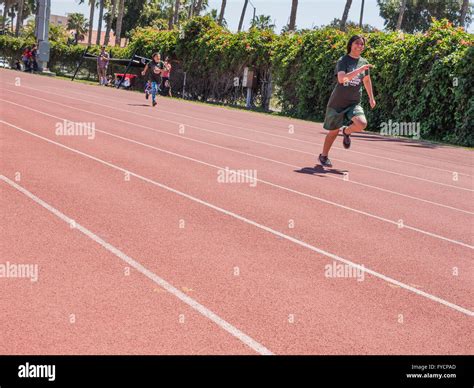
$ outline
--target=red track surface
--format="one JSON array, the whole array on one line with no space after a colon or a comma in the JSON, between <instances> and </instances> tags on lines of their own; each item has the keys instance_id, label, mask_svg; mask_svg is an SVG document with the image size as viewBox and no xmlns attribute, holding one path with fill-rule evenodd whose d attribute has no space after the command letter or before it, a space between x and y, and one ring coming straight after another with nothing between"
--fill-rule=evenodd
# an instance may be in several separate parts
<instances>
[{"instance_id":1,"label":"red track surface","mask_svg":"<svg viewBox=\"0 0 474 388\"><path fill-rule=\"evenodd\" d=\"M473 205L473 154L470 150L365 134L354 137L352 151L343 150L339 139L331 155L335 168L325 171L311 169L326 135L319 124L161 98L155 109L139 94L2 70L0 74L2 231L1 264L6 262L39 264L39 280L0 278L0 354L250 354L271 352L277 354L473 354ZM325 265L347 261L365 266L364 280L325 277ZM95 123L95 138L55 135L56 124L64 120ZM218 168L257 170L258 183L218 183ZM82 226L74 228L37 202L41 200ZM141 264L140 271L123 261L122 253ZM156 283L161 279L175 287L166 290ZM36 201L26 195L22 188L36 197ZM20 77L21 86L15 86L16 77ZM90 236L102 239L102 246Z\"/></svg>"}]
</instances>

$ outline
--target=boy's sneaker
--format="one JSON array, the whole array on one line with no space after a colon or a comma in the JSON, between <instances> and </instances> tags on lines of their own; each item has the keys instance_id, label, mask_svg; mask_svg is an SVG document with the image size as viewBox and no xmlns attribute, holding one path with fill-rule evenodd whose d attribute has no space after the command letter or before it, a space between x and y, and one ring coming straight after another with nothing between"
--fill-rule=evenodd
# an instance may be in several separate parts
<instances>
[{"instance_id":1,"label":"boy's sneaker","mask_svg":"<svg viewBox=\"0 0 474 388\"><path fill-rule=\"evenodd\" d=\"M324 167L333 167L331 162L328 156L323 156L321 153L319 156L319 160L320 164Z\"/></svg>"},{"instance_id":2,"label":"boy's sneaker","mask_svg":"<svg viewBox=\"0 0 474 388\"><path fill-rule=\"evenodd\" d=\"M343 136L343 145L345 149L349 149L351 145L351 142L350 135L347 135L345 132L345 131L347 127L343 127L343 132L342 130Z\"/></svg>"},{"instance_id":3,"label":"boy's sneaker","mask_svg":"<svg viewBox=\"0 0 474 388\"><path fill-rule=\"evenodd\" d=\"M157 102L155 101L152 102L153 107L157 105Z\"/></svg>"}]
</instances>

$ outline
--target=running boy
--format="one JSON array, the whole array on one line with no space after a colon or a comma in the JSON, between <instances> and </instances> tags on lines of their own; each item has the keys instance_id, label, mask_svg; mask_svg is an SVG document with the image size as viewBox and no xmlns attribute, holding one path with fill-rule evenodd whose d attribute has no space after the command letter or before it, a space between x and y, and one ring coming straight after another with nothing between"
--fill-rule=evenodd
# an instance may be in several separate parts
<instances>
[{"instance_id":1,"label":"running boy","mask_svg":"<svg viewBox=\"0 0 474 388\"><path fill-rule=\"evenodd\" d=\"M152 88L152 84L150 80L147 80L146 82L144 92L145 90L145 96L148 101L149 98L150 93L151 95Z\"/></svg>"},{"instance_id":2,"label":"running boy","mask_svg":"<svg viewBox=\"0 0 474 388\"><path fill-rule=\"evenodd\" d=\"M145 65L145 67L142 73L143 76L147 76L149 81L151 81L152 107L156 106L157 104L156 100L156 96L158 92L158 86L161 82L161 73L164 68L164 65L162 61L159 53L154 53L152 56L152 61Z\"/></svg>"},{"instance_id":3,"label":"running boy","mask_svg":"<svg viewBox=\"0 0 474 388\"><path fill-rule=\"evenodd\" d=\"M365 59L360 56L365 47L365 38L359 35L354 35L350 39L347 45L347 54L341 57L338 61L336 67L335 74L337 78L337 84L332 93L328 102L324 124L324 129L329 130L325 140L322 153L319 156L319 161L323 167L332 167L332 164L328 157L329 152L341 129L343 134L343 145L347 150L351 145L351 140L350 135L354 132L361 132L367 127L367 122L364 111L360 103L362 91L361 87L363 83L368 95L371 108L374 109L376 104L373 93L369 70L374 67Z\"/></svg>"}]
</instances>

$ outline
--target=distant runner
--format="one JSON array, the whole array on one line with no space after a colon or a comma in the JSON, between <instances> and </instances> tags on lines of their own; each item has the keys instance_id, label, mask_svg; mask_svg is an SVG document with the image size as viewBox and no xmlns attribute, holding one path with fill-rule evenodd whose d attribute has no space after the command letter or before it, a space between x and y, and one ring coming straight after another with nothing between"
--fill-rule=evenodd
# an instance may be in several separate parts
<instances>
[{"instance_id":1,"label":"distant runner","mask_svg":"<svg viewBox=\"0 0 474 388\"><path fill-rule=\"evenodd\" d=\"M365 38L359 35L354 35L350 39L347 45L347 54L343 56L338 60L335 71L337 79L337 84L332 93L328 102L324 124L324 129L329 130L325 140L322 153L319 156L319 161L323 167L333 167L328 155L330 150L341 129L343 134L343 145L347 150L351 145L351 140L350 135L354 132L361 132L366 128L367 122L364 111L360 103L362 92L361 87L363 83L368 95L371 108L374 109L376 104L373 94L372 85L369 69L374 67L368 61L360 56L365 47Z\"/></svg>"},{"instance_id":2,"label":"distant runner","mask_svg":"<svg viewBox=\"0 0 474 388\"><path fill-rule=\"evenodd\" d=\"M161 82L161 74L164 68L164 64L161 60L161 57L159 53L154 53L152 56L152 61L147 64L142 72L142 75L147 77L147 81L151 81L152 106L156 106L157 104L156 100L156 96L158 92L158 86ZM146 99L148 96L146 93Z\"/></svg>"},{"instance_id":3,"label":"distant runner","mask_svg":"<svg viewBox=\"0 0 474 388\"><path fill-rule=\"evenodd\" d=\"M144 92L145 90L145 96L148 101L150 95L152 91L152 83L149 79L148 81L146 81L145 87Z\"/></svg>"}]
</instances>

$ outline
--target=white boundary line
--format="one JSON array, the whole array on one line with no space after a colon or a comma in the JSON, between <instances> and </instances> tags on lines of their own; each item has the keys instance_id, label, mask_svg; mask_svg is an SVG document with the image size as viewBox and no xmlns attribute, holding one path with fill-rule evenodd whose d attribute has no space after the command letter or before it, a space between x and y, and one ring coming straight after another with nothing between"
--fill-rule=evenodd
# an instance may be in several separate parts
<instances>
[{"instance_id":1,"label":"white boundary line","mask_svg":"<svg viewBox=\"0 0 474 388\"><path fill-rule=\"evenodd\" d=\"M273 353L265 347L214 313L210 310L157 275L132 258L127 255L89 230L44 201L6 177L0 174L0 179L22 193L35 202L62 220L67 223L104 248L122 260L183 302L199 313L213 322L252 349L262 355L273 355Z\"/></svg>"},{"instance_id":2,"label":"white boundary line","mask_svg":"<svg viewBox=\"0 0 474 388\"><path fill-rule=\"evenodd\" d=\"M288 140L300 142L312 145L322 145L324 143L312 142L297 138L285 136L268 132L244 127L240 126L197 117L164 109L160 107L160 112L171 114L177 116L186 117L194 120L198 120L212 124L231 127L251 132L264 134ZM372 157L413 165L427 169L432 169L444 172L447 172L451 174L455 172L460 176L472 177L472 175L432 166L427 166L423 164L397 159L391 158L350 149L346 150L343 148L335 145L332 149L336 149L340 151L359 154ZM102 96L92 94L84 92L80 92L75 90L71 90L68 92L89 97L93 97L97 99L103 99ZM120 98L115 98L115 100L122 102L130 102L130 99ZM64 90L54 86L47 85L48 88L59 90ZM309 136L309 134L305 133L303 134ZM112 106L108 107L117 109ZM136 114L140 114L137 111ZM367 148L371 148L368 145Z\"/></svg>"},{"instance_id":3,"label":"white boundary line","mask_svg":"<svg viewBox=\"0 0 474 388\"><path fill-rule=\"evenodd\" d=\"M368 268L363 265L358 264L304 242L293 237L280 232L230 211L217 206L193 196L170 187L156 181L133 172L83 152L54 141L1 120L3 123L18 130L75 153L122 172L127 173L141 180L195 202L248 224L282 238L300 246L358 269L368 274L433 301L469 316L474 316L474 312L470 310L428 293L406 284L375 271Z\"/></svg>"},{"instance_id":4,"label":"white boundary line","mask_svg":"<svg viewBox=\"0 0 474 388\"><path fill-rule=\"evenodd\" d=\"M300 123L305 130L314 131L311 125L319 123L307 120L282 116L274 116L269 118L283 124L289 124ZM193 104L194 107L207 109L206 104L193 101L188 101L181 99L174 98L169 100L173 104L181 108L186 104ZM127 98L121 96L117 96L117 89L110 90L110 88L102 88L105 92L110 92L109 96L113 96L115 101L131 101ZM402 138L379 135L373 132L369 132L376 137L383 140L402 139L400 140L406 140ZM460 163L448 160L442 162L471 168L474 167L473 163L469 164ZM85 92L90 90L90 85L84 85L76 82L77 89ZM242 111L238 112L234 111L233 113L239 113L254 117L251 115L258 115L258 113L253 111ZM50 80L46 80L48 88L60 90L64 90L64 88L60 88L56 86L51 86ZM431 157L423 154L423 158L440 162L440 158ZM414 142L407 138L406 141L413 144L424 143L432 144L428 141L422 141ZM369 149L376 149L386 153L387 149L376 147L370 144ZM219 123L221 124L250 131L253 130L229 124ZM456 146L442 145L439 147L451 149L456 149ZM473 178L473 175L458 172L457 174ZM396 150L391 150L391 152L406 155L402 151ZM28 78L30 77L34 78L36 75L29 74L25 73L24 76ZM343 148L337 147L335 148L343 150L346 152L357 152L354 150L344 150ZM80 93L74 90L74 93L90 96L90 93ZM204 110L200 108L199 113L205 114ZM225 109L226 107L215 106L215 108ZM370 156L385 158L379 155L372 155ZM448 172L457 172L453 170L444 170ZM287 130L288 126L279 128ZM303 134L311 136L311 131L309 134L305 132ZM403 160L393 159L403 163ZM170 111L160 110L166 112L175 113ZM69 82L62 79L58 81ZM13 85L12 83L4 82L7 84ZM123 89L118 92L125 92ZM420 164L421 167L427 167L421 164ZM436 169L438 167L428 167ZM309 142L311 145L316 143ZM198 120L198 117L192 117ZM95 95L99 99L99 95ZM416 156L412 154L408 156ZM31 88L35 90L40 90L38 89ZM365 155L368 154L361 152Z\"/></svg>"},{"instance_id":5,"label":"white boundary line","mask_svg":"<svg viewBox=\"0 0 474 388\"><path fill-rule=\"evenodd\" d=\"M184 124L180 122L165 119L159 116L153 116L131 111L126 111L129 113L162 121L197 129L203 131L213 133L222 136L234 138L271 147L283 149L294 152L315 156L315 154L297 149L290 148L269 143L254 140L238 136L228 134L188 124ZM349 164L373 170L404 177L439 185L465 191L474 192L474 189L467 188L448 184L428 179L406 174L353 162L341 159L332 158L332 160L340 161ZM23 86L19 87L20 88L26 88L67 98L84 102L84 99L80 99L69 96L51 92L43 91L39 89ZM71 109L81 110L92 114L96 114L95 112L89 111L59 103L54 101L43 99L43 100L60 105L65 106ZM123 112L123 109L117 108L102 104L88 101L91 104L104 107L110 109L118 110ZM42 98L8 89L9 91L18 94L27 96L33 98L42 99ZM111 116L105 116L110 119L125 122L129 124L134 124ZM10 83L5 83L10 85Z\"/></svg>"},{"instance_id":6,"label":"white boundary line","mask_svg":"<svg viewBox=\"0 0 474 388\"><path fill-rule=\"evenodd\" d=\"M165 131L137 124L132 124L134 125L154 132L161 133L174 137L193 142L221 149L243 155L290 167L300 169L300 166L295 165L272 159L257 155L248 153L219 145L203 141L186 136L180 135ZM467 214L474 215L474 212L435 202L421 198L375 186L367 184L350 179L346 181L331 174L326 174L327 177L348 183L352 183L384 192L423 202L437 206L461 212ZM0 100L22 108L34 111L38 113L63 120L63 118L46 113L8 100L2 99ZM104 117L109 117L97 113L93 114ZM42 100L49 101L38 97L34 97ZM102 131L103 132L109 134L109 133Z\"/></svg>"},{"instance_id":7,"label":"white boundary line","mask_svg":"<svg viewBox=\"0 0 474 388\"><path fill-rule=\"evenodd\" d=\"M370 213L344 205L319 197L302 192L264 180L258 178L254 178L238 172L238 175L242 175L246 178L252 179L270 186L312 199L363 215L398 226L398 222ZM219 170L224 169L224 167L217 166L200 160L166 150L144 143L131 139L110 133L96 128L95 131L109 135L117 138L165 153L181 158L185 159L204 165L215 168ZM456 244L470 249L474 249L474 246L468 244L457 240L452 239L405 224L402 227L417 232L442 240ZM30 108L25 108L35 112L61 120L65 120L66 119L46 113ZM13 126L12 124L2 121L5 123Z\"/></svg>"}]
</instances>

